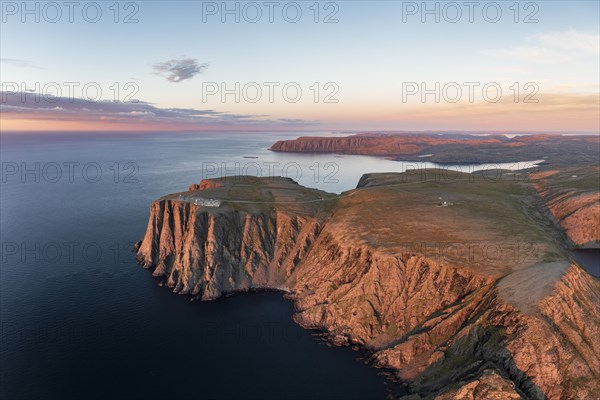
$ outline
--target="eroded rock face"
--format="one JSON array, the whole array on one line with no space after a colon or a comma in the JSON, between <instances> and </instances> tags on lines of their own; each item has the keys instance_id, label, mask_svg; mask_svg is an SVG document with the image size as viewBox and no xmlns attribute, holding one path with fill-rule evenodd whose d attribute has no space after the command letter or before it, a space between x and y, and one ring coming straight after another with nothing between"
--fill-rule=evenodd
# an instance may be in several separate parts
<instances>
[{"instance_id":1,"label":"eroded rock face","mask_svg":"<svg viewBox=\"0 0 600 400\"><path fill-rule=\"evenodd\" d=\"M147 232L138 250L138 260L146 267L154 267L154 276L166 276L168 286L173 288L175 292L199 295L205 300L216 298L226 293L261 288L271 288L287 290L286 283L291 273L306 254L320 229L320 222L315 218L308 218L274 210L262 213L250 213L242 211L218 212L199 206L174 200L163 200L153 203Z\"/></svg>"},{"instance_id":2,"label":"eroded rock face","mask_svg":"<svg viewBox=\"0 0 600 400\"><path fill-rule=\"evenodd\" d=\"M430 218L443 225L446 209L432 207L429 215L425 197L431 188L420 190L415 200L424 208L391 212L399 205L405 207L415 194L397 184L367 186L342 198L303 188L286 180L252 182L220 181L220 185L207 188L206 197L223 200L222 207L212 208L179 201L174 194L153 203L148 228L137 254L141 263L166 279L175 292L195 294L208 301L226 293L262 288L286 291L297 307L294 319L304 327L323 330L336 345L357 344L372 351L374 365L395 370L397 377L409 384L412 399L593 399L600 398L600 283L576 265L555 261L555 278L533 290L527 284L543 266L542 259L552 253L537 254L514 270L505 265L509 260L450 261L397 246L404 234L418 241L433 234L422 225ZM494 214L470 208L461 219L462 229L475 229L482 224L493 224L496 213L511 221L519 233L518 208L507 202L505 209L500 204ZM497 195L508 191L496 181L483 192L499 204ZM531 298L513 298L509 289L525 291L531 289ZM420 224L415 231L405 232L415 214ZM479 229L478 236L493 235L493 230ZM369 217L368 211L380 214L389 209L381 218ZM552 245L542 240L539 247L547 250ZM463 190L455 183L444 190ZM455 214L462 215L457 202ZM518 279L509 279L514 272Z\"/></svg>"},{"instance_id":3,"label":"eroded rock face","mask_svg":"<svg viewBox=\"0 0 600 400\"><path fill-rule=\"evenodd\" d=\"M600 168L596 166L585 166L583 167L572 167L539 172L530 175L536 189L544 200L552 216L562 227L574 246L588 248L600 248L600 242L600 185Z\"/></svg>"}]
</instances>

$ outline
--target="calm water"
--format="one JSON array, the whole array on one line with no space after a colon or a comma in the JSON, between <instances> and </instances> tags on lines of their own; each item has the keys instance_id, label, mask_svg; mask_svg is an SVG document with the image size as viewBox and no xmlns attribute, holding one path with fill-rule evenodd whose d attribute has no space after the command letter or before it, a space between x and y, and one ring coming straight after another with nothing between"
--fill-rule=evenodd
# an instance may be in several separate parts
<instances>
[{"instance_id":1,"label":"calm water","mask_svg":"<svg viewBox=\"0 0 600 400\"><path fill-rule=\"evenodd\" d=\"M256 175L283 174L310 186L333 192L352 189L363 172L402 171L406 164L368 157L276 154L265 150L277 139L298 136L245 134L210 135L177 134L80 136L51 134L40 136L1 136L2 178L0 228L2 251L0 286L0 399L189 398L274 398L383 399L389 389L384 376L358 359L360 354L347 348L330 348L291 321L292 305L276 293L245 294L206 303L190 302L188 296L176 296L135 263L131 247L145 232L151 201L165 194L182 190L203 178L244 173Z\"/></svg>"},{"instance_id":2,"label":"calm water","mask_svg":"<svg viewBox=\"0 0 600 400\"><path fill-rule=\"evenodd\" d=\"M581 249L574 251L570 252L571 257L580 265L586 269L590 274L600 279L600 249Z\"/></svg>"}]
</instances>

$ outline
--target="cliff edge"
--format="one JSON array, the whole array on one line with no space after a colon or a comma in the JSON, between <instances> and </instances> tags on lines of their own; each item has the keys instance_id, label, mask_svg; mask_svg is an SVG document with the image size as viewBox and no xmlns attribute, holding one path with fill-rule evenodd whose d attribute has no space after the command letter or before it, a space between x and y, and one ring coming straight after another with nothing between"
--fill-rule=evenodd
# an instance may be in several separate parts
<instances>
[{"instance_id":1,"label":"cliff edge","mask_svg":"<svg viewBox=\"0 0 600 400\"><path fill-rule=\"evenodd\" d=\"M600 282L564 256L547 224L541 224L531 199L536 194L528 184L513 181L474 179L466 174L453 181L423 181L408 174L370 174L361 187L338 196L301 186L286 178L233 177L208 181L191 187L191 191L166 196L153 203L147 232L137 249L138 261L163 277L175 292L193 294L207 301L232 292L266 288L285 291L296 307L295 320L304 327L323 330L333 343L358 345L372 352L374 365L392 369L412 394L405 399L523 398L530 399L599 399L600 395Z\"/></svg>"},{"instance_id":2,"label":"cliff edge","mask_svg":"<svg viewBox=\"0 0 600 400\"><path fill-rule=\"evenodd\" d=\"M594 165L573 166L539 171L529 175L536 189L545 202L554 220L563 228L573 247L580 248L600 248L600 166Z\"/></svg>"}]
</instances>

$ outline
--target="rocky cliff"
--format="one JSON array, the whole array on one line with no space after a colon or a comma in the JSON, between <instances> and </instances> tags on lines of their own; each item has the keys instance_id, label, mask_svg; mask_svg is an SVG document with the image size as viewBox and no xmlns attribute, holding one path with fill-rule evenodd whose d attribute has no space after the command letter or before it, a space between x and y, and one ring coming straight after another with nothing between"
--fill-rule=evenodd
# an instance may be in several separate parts
<instances>
[{"instance_id":1,"label":"rocky cliff","mask_svg":"<svg viewBox=\"0 0 600 400\"><path fill-rule=\"evenodd\" d=\"M600 168L596 165L588 165L590 166L568 167L540 171L529 174L536 189L545 202L552 216L562 227L574 247L593 248L600 248Z\"/></svg>"},{"instance_id":2,"label":"rocky cliff","mask_svg":"<svg viewBox=\"0 0 600 400\"><path fill-rule=\"evenodd\" d=\"M370 185L336 196L302 187L286 179L229 178L197 186L204 189L164 197L153 204L146 234L138 248L138 260L157 275L163 275L175 291L212 299L226 293L263 287L285 291L296 306L295 320L304 327L323 330L333 343L359 345L371 351L376 366L391 368L412 394L406 398L473 399L600 399L600 283L558 252L552 235L527 212L528 188L522 183L463 180L451 182L415 182L396 174L369 175ZM223 200L220 207L196 206L192 200L199 197ZM453 207L437 207L439 192L453 199Z\"/></svg>"},{"instance_id":3,"label":"rocky cliff","mask_svg":"<svg viewBox=\"0 0 600 400\"><path fill-rule=\"evenodd\" d=\"M403 133L401 134L360 134L343 137L300 137L296 139L278 141L271 146L270 150L280 152L357 154L362 155L382 156L405 161L429 161L441 163L489 163L530 161L543 159L566 166L571 165L575 156L580 163L597 164L600 150L600 139L596 136L528 135L509 138L503 135L480 136L467 134Z\"/></svg>"},{"instance_id":4,"label":"rocky cliff","mask_svg":"<svg viewBox=\"0 0 600 400\"><path fill-rule=\"evenodd\" d=\"M200 184L191 186L184 199L180 199L180 194L159 199L152 204L148 226L145 237L138 245L137 258L145 267L154 269L154 275L167 277L166 284L178 293L197 295L204 300L213 299L227 293L252 289L267 288L286 290L286 282L300 261L305 257L321 228L324 214L314 213L293 207L295 201L301 201L302 189L290 179L279 179L264 182L263 193L251 193L255 200L247 198L252 186L256 186L251 177L243 181L238 178L227 180L204 180ZM238 199L217 207L207 207L194 204L194 200L235 195L230 189L233 184L240 194ZM308 195L321 196L320 192L314 191Z\"/></svg>"}]
</instances>

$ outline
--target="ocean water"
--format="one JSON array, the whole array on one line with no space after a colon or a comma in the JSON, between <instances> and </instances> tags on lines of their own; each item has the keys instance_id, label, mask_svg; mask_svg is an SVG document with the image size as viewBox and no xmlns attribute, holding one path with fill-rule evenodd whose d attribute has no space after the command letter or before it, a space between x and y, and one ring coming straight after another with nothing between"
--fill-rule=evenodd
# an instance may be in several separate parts
<instances>
[{"instance_id":1,"label":"ocean water","mask_svg":"<svg viewBox=\"0 0 600 400\"><path fill-rule=\"evenodd\" d=\"M570 255L574 261L575 261L581 266L586 269L588 273L600 279L600 249L580 249L570 252Z\"/></svg>"},{"instance_id":2,"label":"ocean water","mask_svg":"<svg viewBox=\"0 0 600 400\"><path fill-rule=\"evenodd\" d=\"M0 275L0 399L96 399L233 398L333 398L346 399L385 398L387 391L386 378L359 359L360 353L347 348L331 348L292 321L293 305L277 293L244 294L211 302L190 302L190 297L176 295L136 264L130 246L144 235L151 201L167 193L183 190L201 179L204 164L207 178L214 175L214 165L235 174L236 163L263 161L243 156L264 156L275 137L248 134L210 135L95 135L50 134L42 136L1 136L2 180L0 226L2 249ZM270 154L271 159L286 162L286 157Z\"/></svg>"},{"instance_id":3,"label":"ocean water","mask_svg":"<svg viewBox=\"0 0 600 400\"><path fill-rule=\"evenodd\" d=\"M145 232L151 202L162 195L183 190L204 178L240 174L290 176L304 185L338 193L353 188L363 172L401 171L416 166L370 157L271 153L267 149L275 140L299 136L295 134L230 133L226 134L53 134L0 136L2 171L0 227L1 256L0 277L0 399L162 399L167 398L384 399L391 386L381 372L366 364L360 353L347 348L333 348L292 322L293 305L277 293L255 293L232 296L212 302L190 302L190 296L177 296L135 263L132 246ZM473 166L454 167L466 171ZM423 162L419 167L434 166Z\"/></svg>"}]
</instances>

